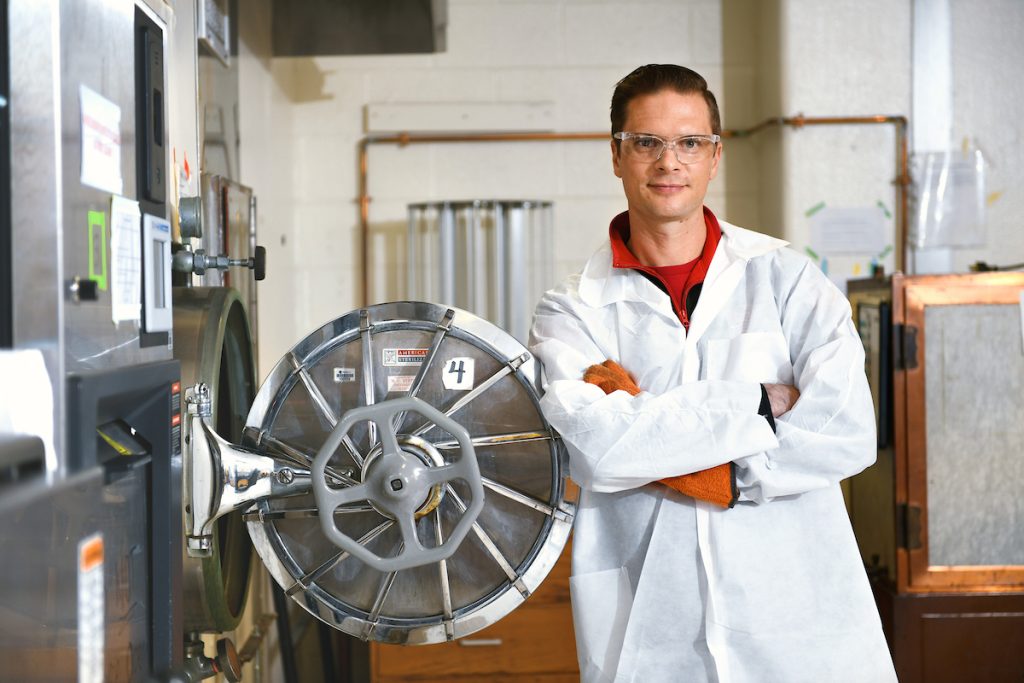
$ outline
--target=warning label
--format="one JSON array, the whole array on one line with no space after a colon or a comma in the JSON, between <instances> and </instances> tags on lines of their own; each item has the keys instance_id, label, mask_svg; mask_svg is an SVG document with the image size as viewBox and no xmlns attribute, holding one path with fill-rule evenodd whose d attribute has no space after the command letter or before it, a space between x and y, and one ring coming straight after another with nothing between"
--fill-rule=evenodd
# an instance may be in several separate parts
<instances>
[{"instance_id":1,"label":"warning label","mask_svg":"<svg viewBox=\"0 0 1024 683\"><path fill-rule=\"evenodd\" d=\"M104 579L104 548L103 539L100 534L95 534L80 541L78 548L78 683L104 683L104 634L105 630Z\"/></svg>"},{"instance_id":2,"label":"warning label","mask_svg":"<svg viewBox=\"0 0 1024 683\"><path fill-rule=\"evenodd\" d=\"M386 348L382 350L382 362L385 367L400 367L417 366L421 365L428 353L428 349L422 348L392 349Z\"/></svg>"},{"instance_id":3,"label":"warning label","mask_svg":"<svg viewBox=\"0 0 1024 683\"><path fill-rule=\"evenodd\" d=\"M412 386L416 375L392 375L387 377L388 392L408 392Z\"/></svg>"}]
</instances>

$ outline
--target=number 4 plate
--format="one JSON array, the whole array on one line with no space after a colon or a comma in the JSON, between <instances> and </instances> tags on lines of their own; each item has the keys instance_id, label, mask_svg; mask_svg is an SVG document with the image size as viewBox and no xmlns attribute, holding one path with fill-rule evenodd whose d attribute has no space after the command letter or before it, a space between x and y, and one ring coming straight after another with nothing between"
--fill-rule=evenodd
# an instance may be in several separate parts
<instances>
[{"instance_id":1,"label":"number 4 plate","mask_svg":"<svg viewBox=\"0 0 1024 683\"><path fill-rule=\"evenodd\" d=\"M451 390L460 390L467 391L473 389L474 385L474 358L468 357L459 357L446 360L442 374L443 383L445 388Z\"/></svg>"}]
</instances>

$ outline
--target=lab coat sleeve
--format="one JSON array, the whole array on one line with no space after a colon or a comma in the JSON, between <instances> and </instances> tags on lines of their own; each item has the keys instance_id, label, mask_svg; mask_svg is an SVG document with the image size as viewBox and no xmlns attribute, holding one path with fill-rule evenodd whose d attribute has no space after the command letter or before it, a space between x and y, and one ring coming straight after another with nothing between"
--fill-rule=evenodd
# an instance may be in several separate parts
<instances>
[{"instance_id":1,"label":"lab coat sleeve","mask_svg":"<svg viewBox=\"0 0 1024 683\"><path fill-rule=\"evenodd\" d=\"M583 321L572 311L571 294L554 292L547 294L537 308L529 347L545 367L546 385L541 404L545 416L562 437L569 451L571 477L583 488L599 492L613 492L638 487L663 478L695 472L775 447L778 442L766 420L757 413L761 395L760 384L745 382L692 382L659 395L643 392L634 397L621 390L607 395L599 388L580 380L587 366L615 357L592 336Z\"/></svg>"},{"instance_id":2,"label":"lab coat sleeve","mask_svg":"<svg viewBox=\"0 0 1024 683\"><path fill-rule=\"evenodd\" d=\"M808 263L791 285L787 283L779 302L783 332L789 342L796 387L801 393L792 410L775 419L779 447L736 460L740 501L766 502L778 497L796 494L833 485L874 463L876 439L874 409L865 372L863 345L852 321L849 302L816 267Z\"/></svg>"}]
</instances>

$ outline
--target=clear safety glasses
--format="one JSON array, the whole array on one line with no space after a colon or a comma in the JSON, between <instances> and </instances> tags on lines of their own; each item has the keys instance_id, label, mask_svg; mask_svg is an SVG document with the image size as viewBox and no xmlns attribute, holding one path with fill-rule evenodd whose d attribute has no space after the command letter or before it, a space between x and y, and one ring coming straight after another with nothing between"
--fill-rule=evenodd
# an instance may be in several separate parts
<instances>
[{"instance_id":1,"label":"clear safety glasses","mask_svg":"<svg viewBox=\"0 0 1024 683\"><path fill-rule=\"evenodd\" d=\"M721 140L720 135L689 135L681 136L668 140L652 134L625 132L617 132L612 136L622 142L622 148L628 157L639 160L649 162L659 161L666 149L670 147L674 150L676 157L681 164L693 164L704 160L713 155L716 146Z\"/></svg>"}]
</instances>

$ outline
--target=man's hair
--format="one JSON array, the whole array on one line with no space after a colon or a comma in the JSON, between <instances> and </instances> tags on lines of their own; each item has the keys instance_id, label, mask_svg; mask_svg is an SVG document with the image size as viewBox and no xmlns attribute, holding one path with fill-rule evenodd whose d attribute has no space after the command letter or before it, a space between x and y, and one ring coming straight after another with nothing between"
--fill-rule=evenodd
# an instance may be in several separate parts
<instances>
[{"instance_id":1,"label":"man's hair","mask_svg":"<svg viewBox=\"0 0 1024 683\"><path fill-rule=\"evenodd\" d=\"M660 64L649 64L637 68L617 83L611 101L611 118L612 134L622 131L625 124L628 103L637 97L655 93L666 89L675 91L681 94L700 94L707 104L710 115L710 122L713 134L721 134L721 121L717 102L713 94L708 88L705 79L693 70L678 65Z\"/></svg>"}]
</instances>

